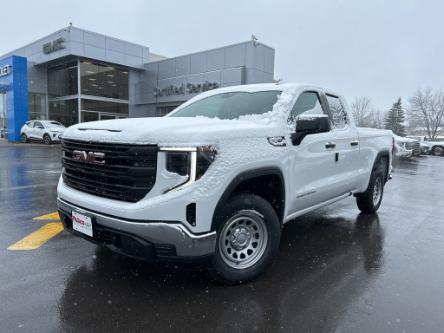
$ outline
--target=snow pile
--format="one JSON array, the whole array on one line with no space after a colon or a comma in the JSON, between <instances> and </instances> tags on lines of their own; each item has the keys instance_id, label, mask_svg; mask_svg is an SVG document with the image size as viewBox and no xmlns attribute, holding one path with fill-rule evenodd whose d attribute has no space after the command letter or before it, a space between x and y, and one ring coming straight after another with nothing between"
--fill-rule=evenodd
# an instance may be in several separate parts
<instances>
[{"instance_id":1,"label":"snow pile","mask_svg":"<svg viewBox=\"0 0 444 333\"><path fill-rule=\"evenodd\" d=\"M266 125L277 125L286 126L290 111L290 107L292 103L296 96L296 93L294 89L292 90L288 89L283 91L279 96L277 101L274 105L272 110L262 114L256 114L241 116L238 120L246 120L255 122Z\"/></svg>"}]
</instances>

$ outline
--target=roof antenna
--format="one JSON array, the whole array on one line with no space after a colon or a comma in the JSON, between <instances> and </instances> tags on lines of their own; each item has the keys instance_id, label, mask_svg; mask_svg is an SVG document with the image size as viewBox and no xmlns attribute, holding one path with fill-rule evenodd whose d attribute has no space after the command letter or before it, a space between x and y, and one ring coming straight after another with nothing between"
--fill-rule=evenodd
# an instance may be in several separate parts
<instances>
[{"instance_id":1,"label":"roof antenna","mask_svg":"<svg viewBox=\"0 0 444 333\"><path fill-rule=\"evenodd\" d=\"M273 79L273 84L274 82L277 86L278 85L284 80L281 78L277 79Z\"/></svg>"},{"instance_id":2,"label":"roof antenna","mask_svg":"<svg viewBox=\"0 0 444 333\"><path fill-rule=\"evenodd\" d=\"M64 31L69 32L70 31L72 26L72 22L69 22L68 26L64 29Z\"/></svg>"},{"instance_id":3,"label":"roof antenna","mask_svg":"<svg viewBox=\"0 0 444 333\"><path fill-rule=\"evenodd\" d=\"M258 39L253 33L251 36L251 40L253 41L253 45L256 46L258 45Z\"/></svg>"}]
</instances>

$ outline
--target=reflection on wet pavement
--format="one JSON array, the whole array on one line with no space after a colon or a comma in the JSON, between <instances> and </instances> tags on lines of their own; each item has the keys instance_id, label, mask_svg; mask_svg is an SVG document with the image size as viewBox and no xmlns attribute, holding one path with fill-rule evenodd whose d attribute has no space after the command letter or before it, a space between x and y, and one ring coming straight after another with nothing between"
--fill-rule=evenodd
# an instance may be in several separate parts
<instances>
[{"instance_id":1,"label":"reflection on wet pavement","mask_svg":"<svg viewBox=\"0 0 444 333\"><path fill-rule=\"evenodd\" d=\"M329 218L321 220L319 215L308 215L298 224L289 225L285 230L280 256L265 278L247 285L227 288L210 281L208 276L203 268L176 264L148 266L136 261L125 259L106 250L98 249L94 260L78 269L69 278L61 301L60 314L64 329L84 330L96 325L105 331L113 329L117 323L110 319L117 315L119 326L140 329L148 327L155 332L166 329L191 331L197 329L204 331L214 329L222 331L271 331L278 327L290 329L306 329L335 327L335 316L328 316L339 310L337 305L344 306L377 275L382 262L384 235L377 216L360 216L351 221L339 218ZM106 313L97 313L96 308L106 308ZM328 318L324 323L318 318Z\"/></svg>"}]
</instances>

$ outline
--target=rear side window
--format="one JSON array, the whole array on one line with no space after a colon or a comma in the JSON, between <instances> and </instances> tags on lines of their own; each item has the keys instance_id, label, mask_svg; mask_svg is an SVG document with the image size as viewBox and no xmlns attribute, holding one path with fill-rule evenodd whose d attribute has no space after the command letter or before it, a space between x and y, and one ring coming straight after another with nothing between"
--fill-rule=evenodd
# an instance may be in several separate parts
<instances>
[{"instance_id":1,"label":"rear side window","mask_svg":"<svg viewBox=\"0 0 444 333\"><path fill-rule=\"evenodd\" d=\"M332 115L333 121L335 128L343 128L349 123L345 109L342 103L338 97L330 95L326 95L327 101Z\"/></svg>"},{"instance_id":2,"label":"rear side window","mask_svg":"<svg viewBox=\"0 0 444 333\"><path fill-rule=\"evenodd\" d=\"M43 127L42 123L38 122L34 122L34 128Z\"/></svg>"},{"instance_id":3,"label":"rear side window","mask_svg":"<svg viewBox=\"0 0 444 333\"><path fill-rule=\"evenodd\" d=\"M293 107L290 115L294 118L302 114L307 115L324 115L324 114L319 98L318 94L315 92L303 92L298 98L295 103Z\"/></svg>"}]
</instances>

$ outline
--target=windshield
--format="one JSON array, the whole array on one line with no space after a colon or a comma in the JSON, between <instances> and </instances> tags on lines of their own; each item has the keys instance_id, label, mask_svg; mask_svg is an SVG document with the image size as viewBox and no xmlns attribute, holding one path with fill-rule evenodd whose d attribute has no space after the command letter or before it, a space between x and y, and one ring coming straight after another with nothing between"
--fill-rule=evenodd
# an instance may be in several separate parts
<instances>
[{"instance_id":1,"label":"windshield","mask_svg":"<svg viewBox=\"0 0 444 333\"><path fill-rule=\"evenodd\" d=\"M274 90L276 91L264 91L251 93L249 92L234 92L218 94L199 100L180 109L168 116L175 117L192 117L203 116L212 118L227 119L235 119L245 115L262 114L272 110L274 105L277 101L278 97L281 93L281 91Z\"/></svg>"},{"instance_id":2,"label":"windshield","mask_svg":"<svg viewBox=\"0 0 444 333\"><path fill-rule=\"evenodd\" d=\"M51 125L60 126L64 127L65 126L60 123L56 121L52 121L48 123Z\"/></svg>"}]
</instances>

